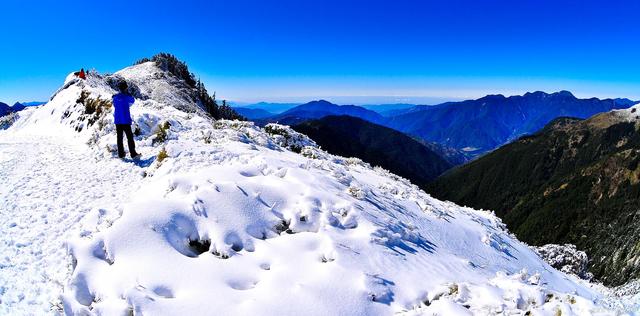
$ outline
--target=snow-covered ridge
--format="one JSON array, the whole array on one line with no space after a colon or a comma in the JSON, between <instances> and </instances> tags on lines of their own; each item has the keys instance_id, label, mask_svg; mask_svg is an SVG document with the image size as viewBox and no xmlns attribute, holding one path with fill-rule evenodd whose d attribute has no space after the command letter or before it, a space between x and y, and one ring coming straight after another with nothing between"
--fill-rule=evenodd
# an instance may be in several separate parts
<instances>
[{"instance_id":1,"label":"snow-covered ridge","mask_svg":"<svg viewBox=\"0 0 640 316\"><path fill-rule=\"evenodd\" d=\"M88 147L89 157L77 163L107 171L123 168L132 172L120 174L121 181L133 183L130 196L120 201L107 200L93 206L73 227L67 246L72 259L67 283L54 309L72 315L118 315L130 313L156 315L225 315L268 314L343 315L434 314L449 315L515 313L578 315L606 313L606 309L597 305L601 295L576 279L552 268L526 245L516 240L493 213L475 210L436 200L404 179L356 159L333 156L317 148L311 140L285 126L272 125L263 130L247 122L210 120L184 92L179 82L150 62L125 69L107 78L92 73L86 81L71 78L47 105L26 111L8 130L0 133L0 143L7 138L23 139L55 134ZM134 86L138 99L132 110L137 132L136 142L144 158L131 163L114 159L115 131L109 107L98 115L88 115L85 106L78 103L79 98L110 100L113 78L124 78ZM169 156L161 161L156 157L160 151ZM99 189L110 192L109 182Z\"/></svg>"},{"instance_id":2,"label":"snow-covered ridge","mask_svg":"<svg viewBox=\"0 0 640 316\"><path fill-rule=\"evenodd\" d=\"M619 114L630 116L628 117L638 119L638 117L640 114L639 109L640 111L640 103L634 105L633 106L626 109L618 110L614 111L617 113L621 113Z\"/></svg>"}]
</instances>

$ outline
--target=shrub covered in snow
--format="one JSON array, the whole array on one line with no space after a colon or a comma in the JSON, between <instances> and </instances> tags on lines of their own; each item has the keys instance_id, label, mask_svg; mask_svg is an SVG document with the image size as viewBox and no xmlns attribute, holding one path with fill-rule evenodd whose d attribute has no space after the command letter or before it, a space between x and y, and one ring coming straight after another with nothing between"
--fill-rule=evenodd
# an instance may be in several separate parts
<instances>
[{"instance_id":1,"label":"shrub covered in snow","mask_svg":"<svg viewBox=\"0 0 640 316\"><path fill-rule=\"evenodd\" d=\"M297 132L288 126L278 124L274 123L269 123L264 128L265 132L270 135L277 144L281 146L297 153L300 153L304 147L309 146L313 147L317 147L314 141L307 137L307 136Z\"/></svg>"},{"instance_id":2,"label":"shrub covered in snow","mask_svg":"<svg viewBox=\"0 0 640 316\"><path fill-rule=\"evenodd\" d=\"M168 158L168 155L166 151L166 148L163 147L158 153L156 159L156 160L159 165L167 158Z\"/></svg>"},{"instance_id":3,"label":"shrub covered in snow","mask_svg":"<svg viewBox=\"0 0 640 316\"><path fill-rule=\"evenodd\" d=\"M581 278L589 280L594 276L588 272L588 264L589 260L587 254L583 251L577 250L576 246L571 244L560 245L556 244L549 244L538 247L533 247L538 254L551 266L563 272L575 275Z\"/></svg>"},{"instance_id":4,"label":"shrub covered in snow","mask_svg":"<svg viewBox=\"0 0 640 316\"><path fill-rule=\"evenodd\" d=\"M0 130L3 130L8 128L18 119L19 115L18 113L11 113L4 116L0 117Z\"/></svg>"},{"instance_id":5,"label":"shrub covered in snow","mask_svg":"<svg viewBox=\"0 0 640 316\"><path fill-rule=\"evenodd\" d=\"M541 290L539 286L539 274L530 274L525 270L510 275L502 272L497 273L495 277L490 280L487 285L482 285L465 282L444 284L428 293L423 301L408 312L407 315L591 315L600 313L607 314L605 310L597 308L594 303L579 296L547 290Z\"/></svg>"},{"instance_id":6,"label":"shrub covered in snow","mask_svg":"<svg viewBox=\"0 0 640 316\"><path fill-rule=\"evenodd\" d=\"M86 90L82 90L76 102L84 106L85 111L84 112L85 116L81 116L80 119L83 120L86 118L89 126L93 125L97 121L104 117L111 109L113 105L111 100L107 99L101 99L99 96L94 98L90 97L90 92Z\"/></svg>"},{"instance_id":7,"label":"shrub covered in snow","mask_svg":"<svg viewBox=\"0 0 640 316\"><path fill-rule=\"evenodd\" d=\"M167 140L168 134L169 128L170 130L171 125L169 121L166 121L160 125L159 124L155 133L155 136L153 140L153 144L162 143L163 143Z\"/></svg>"}]
</instances>

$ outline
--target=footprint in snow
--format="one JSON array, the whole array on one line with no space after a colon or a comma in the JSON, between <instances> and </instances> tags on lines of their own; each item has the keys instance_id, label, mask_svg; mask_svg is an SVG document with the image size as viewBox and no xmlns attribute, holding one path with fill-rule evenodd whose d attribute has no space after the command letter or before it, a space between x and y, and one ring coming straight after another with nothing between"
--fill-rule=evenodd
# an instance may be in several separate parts
<instances>
[{"instance_id":1,"label":"footprint in snow","mask_svg":"<svg viewBox=\"0 0 640 316\"><path fill-rule=\"evenodd\" d=\"M253 289L257 285L259 281L251 280L233 280L226 283L232 288L236 290L241 290L241 291Z\"/></svg>"}]
</instances>

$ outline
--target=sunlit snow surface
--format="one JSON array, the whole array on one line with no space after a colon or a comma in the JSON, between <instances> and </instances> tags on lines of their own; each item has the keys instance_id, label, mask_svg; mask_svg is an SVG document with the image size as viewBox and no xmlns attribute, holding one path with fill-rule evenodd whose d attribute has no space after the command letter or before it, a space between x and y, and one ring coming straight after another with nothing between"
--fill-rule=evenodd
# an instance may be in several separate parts
<instances>
[{"instance_id":1,"label":"sunlit snow surface","mask_svg":"<svg viewBox=\"0 0 640 316\"><path fill-rule=\"evenodd\" d=\"M0 314L35 314L63 312L68 314L125 315L129 313L155 315L387 315L395 313L457 315L531 312L537 315L582 315L615 313L602 306L602 292L551 268L525 245L506 232L503 223L491 213L435 200L402 178L358 161L330 155L317 148L312 141L286 127L273 126L269 133L248 123L207 120L176 84L167 84L167 75L149 62L117 73L136 85L145 100L139 100L131 110L141 132L136 142L144 157L137 161L114 159L115 134L110 113L92 126L79 120L85 108L75 103L83 88L94 97L109 98L114 91L94 74L85 82L68 77L66 86L45 106L27 110L9 130L0 132L0 162L2 205L0 222ZM171 125L166 142L153 145L154 132L167 120ZM169 157L160 163L155 156L164 147Z\"/></svg>"}]
</instances>

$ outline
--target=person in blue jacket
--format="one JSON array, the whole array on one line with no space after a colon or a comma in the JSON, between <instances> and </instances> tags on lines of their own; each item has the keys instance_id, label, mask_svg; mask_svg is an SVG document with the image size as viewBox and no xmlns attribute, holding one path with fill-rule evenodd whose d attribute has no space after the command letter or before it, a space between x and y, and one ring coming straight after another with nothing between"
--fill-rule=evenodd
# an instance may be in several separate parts
<instances>
[{"instance_id":1,"label":"person in blue jacket","mask_svg":"<svg viewBox=\"0 0 640 316\"><path fill-rule=\"evenodd\" d=\"M130 107L135 101L134 97L128 93L128 86L126 81L121 81L118 86L120 92L112 96L112 98L114 109L114 122L116 126L117 138L118 155L121 159L125 157L125 153L123 143L123 132L127 138L129 151L132 158L136 158L140 155L135 151L135 145L131 128L132 121L130 113Z\"/></svg>"}]
</instances>

